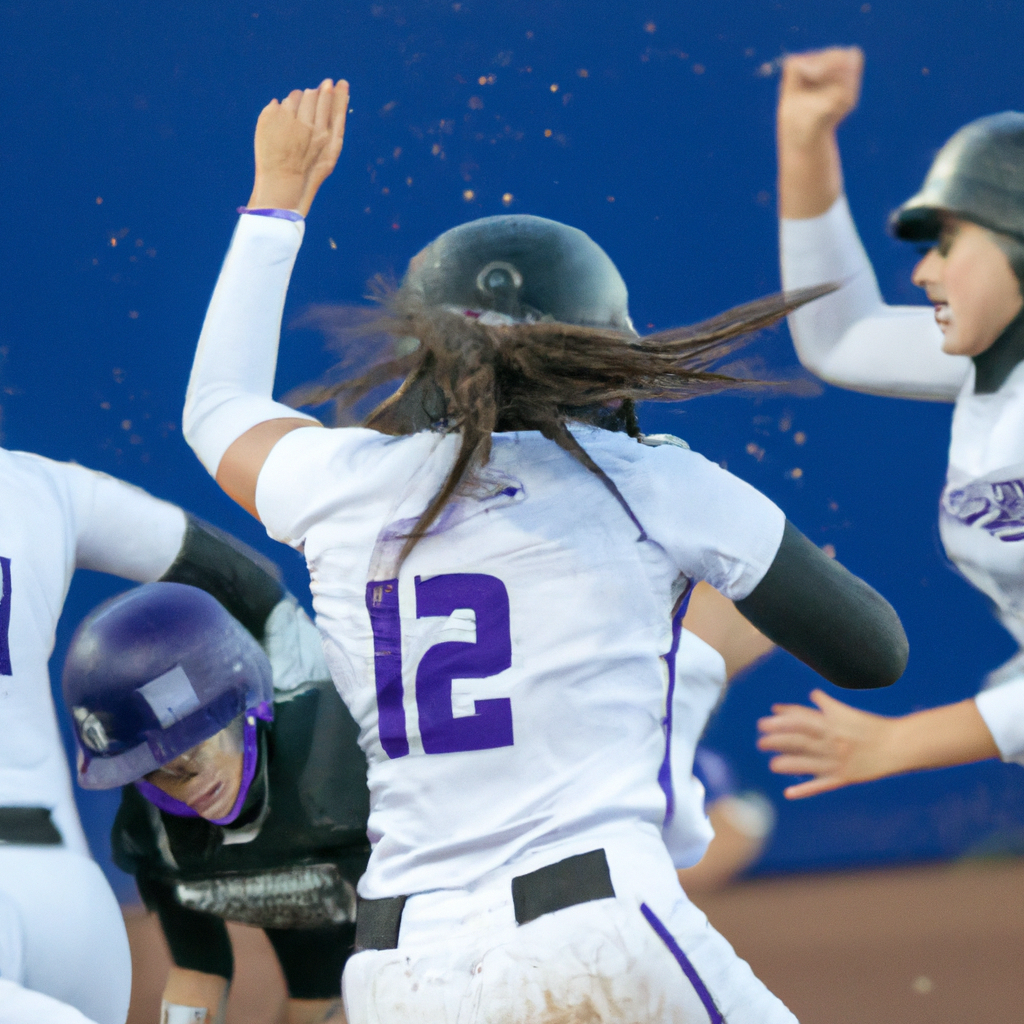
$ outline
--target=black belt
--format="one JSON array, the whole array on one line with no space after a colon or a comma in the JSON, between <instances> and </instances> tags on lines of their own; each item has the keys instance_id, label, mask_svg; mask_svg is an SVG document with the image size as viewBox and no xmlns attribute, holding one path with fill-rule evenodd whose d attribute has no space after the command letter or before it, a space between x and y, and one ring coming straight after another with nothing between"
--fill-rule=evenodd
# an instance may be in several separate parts
<instances>
[{"instance_id":1,"label":"black belt","mask_svg":"<svg viewBox=\"0 0 1024 1024\"><path fill-rule=\"evenodd\" d=\"M547 914L583 903L615 896L604 849L598 849L570 857L527 874L514 877L511 884L514 911L517 924L525 924ZM408 895L373 900L358 899L355 944L356 951L392 949L397 948L402 915Z\"/></svg>"},{"instance_id":2,"label":"black belt","mask_svg":"<svg viewBox=\"0 0 1024 1024\"><path fill-rule=\"evenodd\" d=\"M35 807L0 807L0 844L31 845L61 845L63 841L62 836L52 821L50 809Z\"/></svg>"}]
</instances>

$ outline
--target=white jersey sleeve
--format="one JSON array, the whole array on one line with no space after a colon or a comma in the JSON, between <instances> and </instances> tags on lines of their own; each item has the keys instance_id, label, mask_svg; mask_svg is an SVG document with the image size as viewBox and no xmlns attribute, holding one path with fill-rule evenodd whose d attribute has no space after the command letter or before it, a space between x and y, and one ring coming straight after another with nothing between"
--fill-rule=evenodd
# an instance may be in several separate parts
<instances>
[{"instance_id":1,"label":"white jersey sleeve","mask_svg":"<svg viewBox=\"0 0 1024 1024\"><path fill-rule=\"evenodd\" d=\"M679 571L692 580L704 580L733 602L747 597L767 572L781 544L786 519L782 510L755 488L693 451L667 446L646 449L642 479L648 491L636 510L650 537L662 546Z\"/></svg>"},{"instance_id":2,"label":"white jersey sleeve","mask_svg":"<svg viewBox=\"0 0 1024 1024\"><path fill-rule=\"evenodd\" d=\"M168 570L180 551L186 528L186 514L175 505L156 498L139 488L104 474L73 464L53 463L65 474L75 514L76 540L76 567L104 572L138 582L156 581Z\"/></svg>"},{"instance_id":3,"label":"white jersey sleeve","mask_svg":"<svg viewBox=\"0 0 1024 1024\"><path fill-rule=\"evenodd\" d=\"M265 462L256 487L256 508L271 538L293 546L301 544L311 525L330 515L348 522L353 531L367 522L381 524L392 507L396 490L404 490L404 482L414 479L443 435L428 432L396 438L366 428L291 431L278 441Z\"/></svg>"},{"instance_id":4,"label":"white jersey sleeve","mask_svg":"<svg viewBox=\"0 0 1024 1024\"><path fill-rule=\"evenodd\" d=\"M187 392L182 422L183 436L211 475L215 476L224 453L236 439L258 423L281 418L305 418L316 424L314 418L272 400L281 323L289 280L303 236L304 223L244 214L240 219L211 300L200 337Z\"/></svg>"},{"instance_id":5,"label":"white jersey sleeve","mask_svg":"<svg viewBox=\"0 0 1024 1024\"><path fill-rule=\"evenodd\" d=\"M873 394L926 400L955 401L971 364L968 357L949 355L941 350L942 335L929 306L889 306L883 302L877 281L852 219L845 196L841 196L826 213L816 218L780 221L780 250L783 287L790 290L833 281L842 284L838 291L806 305L788 316L790 330L800 362L810 371L831 384Z\"/></svg>"},{"instance_id":6,"label":"white jersey sleeve","mask_svg":"<svg viewBox=\"0 0 1024 1024\"><path fill-rule=\"evenodd\" d=\"M975 703L999 750L1003 760L1024 763L1024 677L983 691L975 697Z\"/></svg>"}]
</instances>

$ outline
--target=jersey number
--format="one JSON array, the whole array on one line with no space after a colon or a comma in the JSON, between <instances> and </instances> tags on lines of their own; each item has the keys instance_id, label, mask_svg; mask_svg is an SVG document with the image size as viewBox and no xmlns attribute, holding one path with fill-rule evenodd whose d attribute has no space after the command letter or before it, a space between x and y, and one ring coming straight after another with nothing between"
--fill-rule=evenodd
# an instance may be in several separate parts
<instances>
[{"instance_id":1,"label":"jersey number","mask_svg":"<svg viewBox=\"0 0 1024 1024\"><path fill-rule=\"evenodd\" d=\"M458 609L472 609L476 618L476 643L443 641L427 649L416 670L415 692L419 727L424 753L433 754L497 748L514 744L510 698L475 700L475 714L455 717L452 705L452 680L457 679L484 679L504 671L511 666L511 643L508 592L500 579L482 574L450 574L415 580L416 618L449 616ZM380 737L385 754L394 759L410 753L405 721L400 618L397 579L369 582L365 596L374 634L376 686Z\"/></svg>"},{"instance_id":2,"label":"jersey number","mask_svg":"<svg viewBox=\"0 0 1024 1024\"><path fill-rule=\"evenodd\" d=\"M0 557L0 575L2 575L2 590L0 590L0 675L12 675L9 644L9 633L11 609L11 579L10 558Z\"/></svg>"}]
</instances>

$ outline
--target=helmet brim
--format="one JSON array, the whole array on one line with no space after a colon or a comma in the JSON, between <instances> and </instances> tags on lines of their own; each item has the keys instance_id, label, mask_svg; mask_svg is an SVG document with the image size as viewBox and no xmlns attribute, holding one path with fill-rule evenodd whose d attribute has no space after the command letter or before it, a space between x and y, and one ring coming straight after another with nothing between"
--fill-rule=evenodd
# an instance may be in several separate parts
<instances>
[{"instance_id":1,"label":"helmet brim","mask_svg":"<svg viewBox=\"0 0 1024 1024\"><path fill-rule=\"evenodd\" d=\"M84 789L91 790L104 790L118 788L136 781L160 767L160 764L147 744L141 744L131 749L113 756L103 756L87 755L78 746L77 769L78 784Z\"/></svg>"},{"instance_id":2,"label":"helmet brim","mask_svg":"<svg viewBox=\"0 0 1024 1024\"><path fill-rule=\"evenodd\" d=\"M930 204L924 197L919 194L897 209L890 218L889 227L891 234L901 240L912 242L933 242L937 240L942 228L942 214L951 212Z\"/></svg>"}]
</instances>

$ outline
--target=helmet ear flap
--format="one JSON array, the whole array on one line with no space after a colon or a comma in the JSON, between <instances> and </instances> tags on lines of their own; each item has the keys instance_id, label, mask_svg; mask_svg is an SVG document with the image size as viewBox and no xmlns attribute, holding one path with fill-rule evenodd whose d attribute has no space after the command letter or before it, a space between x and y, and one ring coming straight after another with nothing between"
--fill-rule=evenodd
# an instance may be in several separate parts
<instances>
[{"instance_id":1,"label":"helmet ear flap","mask_svg":"<svg viewBox=\"0 0 1024 1024\"><path fill-rule=\"evenodd\" d=\"M516 267L507 261L495 260L484 266L477 275L476 282L477 291L485 298L488 307L496 312L512 316L517 315L521 309L519 294L523 284L523 276Z\"/></svg>"},{"instance_id":2,"label":"helmet ear flap","mask_svg":"<svg viewBox=\"0 0 1024 1024\"><path fill-rule=\"evenodd\" d=\"M992 232L992 238L1006 256L1011 268L1016 276L1023 296L1024 294L1024 242L1017 238L998 232Z\"/></svg>"}]
</instances>

